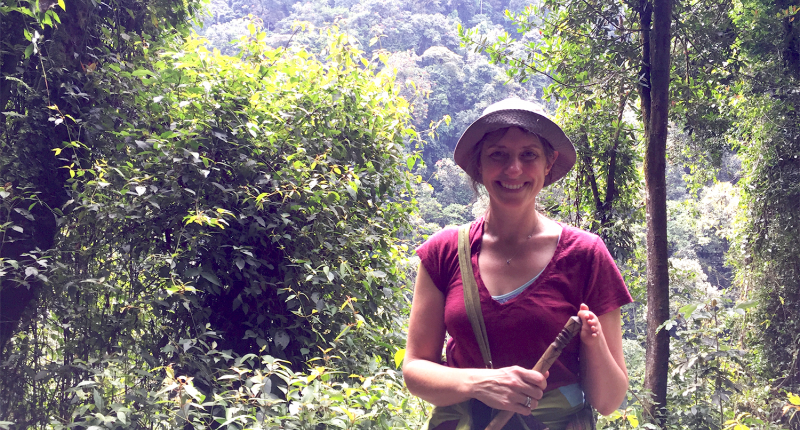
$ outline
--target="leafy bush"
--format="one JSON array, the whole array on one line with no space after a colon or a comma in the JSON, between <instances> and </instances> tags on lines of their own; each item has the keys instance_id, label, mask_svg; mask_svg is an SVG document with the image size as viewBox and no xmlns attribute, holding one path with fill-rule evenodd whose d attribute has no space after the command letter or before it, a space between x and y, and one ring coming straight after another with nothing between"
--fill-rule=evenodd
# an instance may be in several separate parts
<instances>
[{"instance_id":1,"label":"leafy bush","mask_svg":"<svg viewBox=\"0 0 800 430\"><path fill-rule=\"evenodd\" d=\"M146 50L148 69L123 60L98 66L88 95L117 102L97 112L96 130L105 146L89 147L80 141L82 124L52 108L62 127L69 127L73 139L54 152L68 168L72 197L59 221L61 235L47 270L38 270L48 283L34 318L14 338L1 374L3 387L17 396L3 396L9 419L26 428L51 426L172 427L182 418L209 426L225 406L225 414L258 414L246 408L236 412L248 383L225 379L232 359L240 367L255 354L274 357L285 368L305 372L309 389L290 377L286 391L266 390L288 403L301 401L308 390L335 390L355 383L346 378L319 379L329 385L317 387L308 376L314 373L364 375L365 380L404 345L403 325L408 306L406 245L397 238L407 234L412 213L410 171L417 157L404 151L405 144L416 139L405 100L397 97L392 74L376 72L343 35L330 33L322 62L303 49L269 49L253 25L250 36L241 40L242 58L230 58L208 50L201 39L191 39L179 50ZM351 426L377 404L388 421L392 406L361 398L367 393L403 391L396 373L384 370L372 389L362 384L350 397L334 400L317 420L354 415L343 422ZM261 416L297 416L273 401ZM171 409L162 402L193 398ZM159 380L166 371L169 380L165 388Z\"/></svg>"},{"instance_id":2,"label":"leafy bush","mask_svg":"<svg viewBox=\"0 0 800 430\"><path fill-rule=\"evenodd\" d=\"M364 369L367 376L344 373L328 366L316 366L308 372L296 372L286 362L267 355L234 356L231 351L206 350L191 352L217 364L213 392L204 392L195 385L194 377L177 374L172 366L137 370L142 382L147 381L147 388L129 386L132 370L114 366L115 359L104 359L105 371L97 372L68 390L79 399L69 422L51 422L49 427L58 430L75 427L124 429L129 428L169 429L190 425L194 428L314 429L321 425L334 428L359 429L407 429L420 428L428 410L424 403L406 391L399 372L387 366L376 355Z\"/></svg>"}]
</instances>

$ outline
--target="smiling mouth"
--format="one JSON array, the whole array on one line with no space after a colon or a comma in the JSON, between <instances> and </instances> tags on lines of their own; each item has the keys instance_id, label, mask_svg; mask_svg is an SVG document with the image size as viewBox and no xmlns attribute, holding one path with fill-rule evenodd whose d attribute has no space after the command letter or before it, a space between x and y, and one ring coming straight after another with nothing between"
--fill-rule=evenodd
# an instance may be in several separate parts
<instances>
[{"instance_id":1,"label":"smiling mouth","mask_svg":"<svg viewBox=\"0 0 800 430\"><path fill-rule=\"evenodd\" d=\"M521 188L525 185L524 183L518 184L508 184L501 182L500 181L501 186L506 189L512 190L516 190Z\"/></svg>"}]
</instances>

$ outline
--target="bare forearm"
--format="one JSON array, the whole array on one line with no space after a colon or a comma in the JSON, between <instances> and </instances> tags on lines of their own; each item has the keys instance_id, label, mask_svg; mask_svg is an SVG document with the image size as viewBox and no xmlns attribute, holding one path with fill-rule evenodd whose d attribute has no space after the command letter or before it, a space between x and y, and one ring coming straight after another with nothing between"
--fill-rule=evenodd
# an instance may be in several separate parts
<instances>
[{"instance_id":1,"label":"bare forearm","mask_svg":"<svg viewBox=\"0 0 800 430\"><path fill-rule=\"evenodd\" d=\"M621 405L625 397L628 387L628 378L625 371L614 358L609 349L604 338L601 335L597 341L589 345L583 345L583 352L581 357L583 380L583 388L589 402L598 412L604 415L609 415Z\"/></svg>"},{"instance_id":2,"label":"bare forearm","mask_svg":"<svg viewBox=\"0 0 800 430\"><path fill-rule=\"evenodd\" d=\"M413 360L403 365L403 374L406 385L411 393L437 406L447 406L469 400L472 396L467 382L471 369L462 369L452 368L426 360Z\"/></svg>"},{"instance_id":3,"label":"bare forearm","mask_svg":"<svg viewBox=\"0 0 800 430\"><path fill-rule=\"evenodd\" d=\"M621 320L621 313L619 309L609 312L598 317L590 311L587 305L581 304L579 315L582 320L580 361L581 365L582 385L588 401L597 411L604 415L608 415L620 406L625 396L628 386L627 372L622 347Z\"/></svg>"},{"instance_id":4,"label":"bare forearm","mask_svg":"<svg viewBox=\"0 0 800 430\"><path fill-rule=\"evenodd\" d=\"M420 359L410 361L403 367L405 380L410 392L437 406L448 406L474 398L481 401L494 409L505 410L528 415L542 397L546 384L546 375L535 371L514 366L499 369L457 368L446 367L428 360Z\"/></svg>"},{"instance_id":5,"label":"bare forearm","mask_svg":"<svg viewBox=\"0 0 800 430\"><path fill-rule=\"evenodd\" d=\"M546 375L516 366L499 369L452 368L440 364L442 346L445 335L444 318L444 297L433 283L423 266L420 265L410 319L406 355L403 368L405 382L411 393L437 406L448 406L475 398L496 409L510 410L519 413L530 414L530 407L535 407L541 398L546 387Z\"/></svg>"}]
</instances>

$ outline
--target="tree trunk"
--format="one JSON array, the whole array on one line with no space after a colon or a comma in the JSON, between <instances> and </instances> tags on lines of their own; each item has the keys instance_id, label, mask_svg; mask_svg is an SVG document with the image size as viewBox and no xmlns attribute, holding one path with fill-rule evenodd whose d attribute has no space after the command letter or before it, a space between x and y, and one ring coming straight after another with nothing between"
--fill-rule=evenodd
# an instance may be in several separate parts
<instances>
[{"instance_id":1,"label":"tree trunk","mask_svg":"<svg viewBox=\"0 0 800 430\"><path fill-rule=\"evenodd\" d=\"M642 98L645 132L646 144L644 166L646 193L647 235L647 320L646 347L647 353L644 388L652 394L652 402L646 406L651 416L655 417L658 424L663 426L665 417L669 356L669 337L667 331L658 329L669 317L669 292L667 230L666 181L665 174L669 103L670 53L671 36L670 31L672 7L671 0L652 0L652 29L643 41L643 59L649 60L649 75L644 84L649 84L648 93L649 109L644 109L645 97ZM645 29L649 29L650 20L649 13L642 13L642 23L648 21ZM642 12L647 12L649 8L644 7Z\"/></svg>"},{"instance_id":2,"label":"tree trunk","mask_svg":"<svg viewBox=\"0 0 800 430\"><path fill-rule=\"evenodd\" d=\"M11 230L6 232L5 242L0 245L0 258L8 260L16 260L22 267L35 265L34 259L24 255L37 249L46 250L52 247L57 231L57 225L55 217L49 209L41 204L37 204L30 212L34 219L30 220L8 208L0 208L0 222L10 222L23 228L24 234ZM20 285L7 277L0 279L0 361L7 357L4 351L8 342L15 333L23 317L35 302L43 285L41 281L33 277L27 279L29 286ZM20 207L26 208L37 201L30 199L24 199L19 202Z\"/></svg>"}]
</instances>

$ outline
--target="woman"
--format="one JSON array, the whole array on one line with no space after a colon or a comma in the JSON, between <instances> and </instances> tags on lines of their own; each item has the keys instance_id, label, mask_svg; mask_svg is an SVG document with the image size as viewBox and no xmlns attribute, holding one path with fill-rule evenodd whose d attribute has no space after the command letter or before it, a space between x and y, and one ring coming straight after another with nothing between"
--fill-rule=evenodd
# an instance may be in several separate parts
<instances>
[{"instance_id":1,"label":"woman","mask_svg":"<svg viewBox=\"0 0 800 430\"><path fill-rule=\"evenodd\" d=\"M493 368L486 368L466 312L457 254L457 229L446 229L434 235L417 250L421 260L414 293L403 373L410 392L441 408L475 399L494 409L509 410L526 416L539 413L538 405L556 397L569 401L565 409L543 412L542 421L553 430L566 427L572 413L584 409L584 400L605 416L617 409L624 399L628 383L622 348L620 307L632 301L620 275L603 242L597 236L549 219L536 210L536 197L543 188L564 176L575 165L575 148L560 128L541 113L537 105L517 99L509 99L493 104L463 133L454 152L455 161L475 182L485 187L490 200L486 215L470 225L471 264L479 290L481 312L485 321ZM570 317L577 314L583 323L579 338L568 345L548 372L543 374L530 370ZM452 421L432 422L430 428L456 428ZM446 349L446 363L442 361L442 346L446 331L450 336Z\"/></svg>"}]
</instances>

